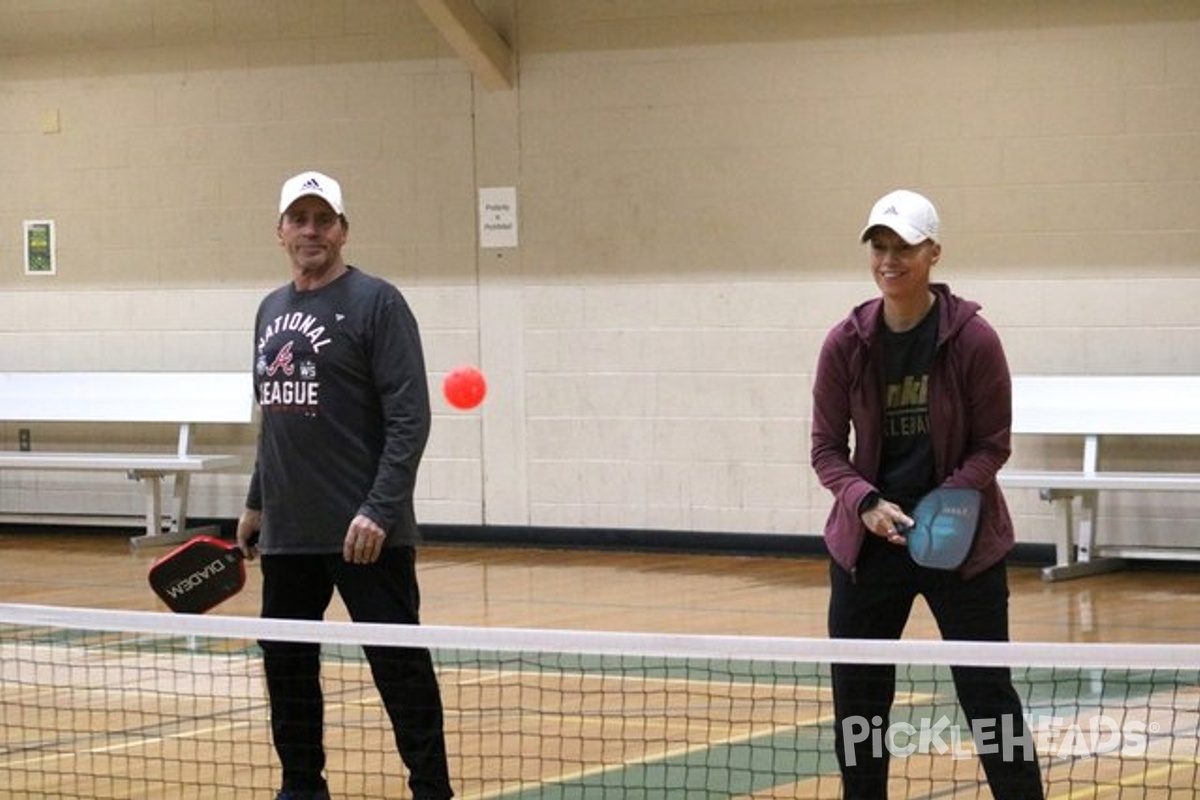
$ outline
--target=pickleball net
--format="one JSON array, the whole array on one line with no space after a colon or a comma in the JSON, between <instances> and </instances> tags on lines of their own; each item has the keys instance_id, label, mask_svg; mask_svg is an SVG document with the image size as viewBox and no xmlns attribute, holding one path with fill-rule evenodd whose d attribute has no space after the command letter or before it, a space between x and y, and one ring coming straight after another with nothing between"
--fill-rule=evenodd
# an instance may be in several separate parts
<instances>
[{"instance_id":1,"label":"pickleball net","mask_svg":"<svg viewBox=\"0 0 1200 800\"><path fill-rule=\"evenodd\" d=\"M879 741L891 754L892 798L991 797L973 748L996 745L995 731L975 741L958 708L948 665L1007 665L1021 695L1048 797L1196 798L1200 781L1200 646L895 642L422 626L418 628L0 604L0 682L3 718L0 748L0 796L27 798L272 798L279 781L257 640L321 642L328 778L334 798L409 797L406 775L360 648L363 644L418 646L431 649L441 685L452 774L460 798L832 798L840 796L829 673L829 663L896 663L896 704Z\"/></svg>"}]
</instances>

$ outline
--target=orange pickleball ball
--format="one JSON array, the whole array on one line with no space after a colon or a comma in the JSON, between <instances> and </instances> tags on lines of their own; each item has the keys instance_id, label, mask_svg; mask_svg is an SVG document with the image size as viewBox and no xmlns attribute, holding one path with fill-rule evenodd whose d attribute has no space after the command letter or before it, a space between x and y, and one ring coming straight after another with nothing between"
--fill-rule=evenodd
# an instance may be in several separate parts
<instances>
[{"instance_id":1,"label":"orange pickleball ball","mask_svg":"<svg viewBox=\"0 0 1200 800\"><path fill-rule=\"evenodd\" d=\"M455 408L465 410L474 408L480 404L486 396L487 388L486 379L480 370L471 366L462 366L452 369L445 377L443 383L443 393L448 403Z\"/></svg>"}]
</instances>

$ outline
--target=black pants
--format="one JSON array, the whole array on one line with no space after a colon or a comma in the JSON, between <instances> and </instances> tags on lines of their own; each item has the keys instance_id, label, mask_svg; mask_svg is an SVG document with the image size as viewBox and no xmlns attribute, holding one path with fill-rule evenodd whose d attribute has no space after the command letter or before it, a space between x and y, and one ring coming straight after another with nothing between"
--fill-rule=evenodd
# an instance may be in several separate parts
<instances>
[{"instance_id":1,"label":"black pants","mask_svg":"<svg viewBox=\"0 0 1200 800\"><path fill-rule=\"evenodd\" d=\"M1005 563L1001 562L966 582L955 572L927 569L914 564L905 549L868 535L854 575L834 563L831 567L831 594L828 624L831 638L899 639L918 593L926 598L944 640L1008 641L1008 590ZM837 755L843 778L843 796L849 800L886 800L889 759L887 748L875 744L886 729L895 693L895 667L890 665L836 664L832 666ZM998 800L1041 800L1044 796L1037 758L1008 667L951 667L958 698L969 723L977 721L995 733L989 747L979 748L981 761L994 797ZM875 737L861 735L868 724ZM850 724L854 735L847 738L845 724Z\"/></svg>"},{"instance_id":2,"label":"black pants","mask_svg":"<svg viewBox=\"0 0 1200 800\"><path fill-rule=\"evenodd\" d=\"M349 564L339 555L264 555L261 560L263 579L262 617L321 620L336 587L353 620L358 622L418 624L420 600L413 547L385 549L377 562L370 565ZM429 650L419 648L365 647L364 651L393 728L397 748L410 773L409 784L415 798L438 800L452 797L444 739L441 697ZM320 650L317 644L261 641L270 706L273 740L283 768L283 788L296 790L324 788L323 701L320 679Z\"/></svg>"}]
</instances>

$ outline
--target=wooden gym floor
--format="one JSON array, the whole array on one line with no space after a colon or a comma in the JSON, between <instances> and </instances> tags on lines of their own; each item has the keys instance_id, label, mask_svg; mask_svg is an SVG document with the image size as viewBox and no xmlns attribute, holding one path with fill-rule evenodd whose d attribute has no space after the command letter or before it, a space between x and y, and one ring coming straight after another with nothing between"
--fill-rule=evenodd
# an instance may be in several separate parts
<instances>
[{"instance_id":1,"label":"wooden gym floor","mask_svg":"<svg viewBox=\"0 0 1200 800\"><path fill-rule=\"evenodd\" d=\"M825 636L827 564L820 558L727 556L449 546L426 546L419 559L425 623L442 625L777 636ZM1058 583L1044 583L1036 566L1010 567L1012 638L1017 641L1140 642L1194 642L1200 616L1200 572L1131 570ZM45 529L0 529L0 602L147 611L166 610L147 586L146 571L164 549L132 549L124 533ZM246 755L245 746L227 753L215 745L200 762L180 756L130 759L131 777L91 779L87 771L55 771L59 755L11 753L0 769L32 795L61 790L98 797L96 786L116 787L112 797L151 798L160 786L184 782L177 797L209 797L205 765ZM1052 797L1125 797L1124 783L1139 797L1169 797L1195 783L1196 764L1187 755L1125 765L1121 759L1047 759L1055 776ZM463 785L462 797L477 800L508 798L511 793L493 791L497 758L469 758L471 742L460 719L452 766ZM382 739L367 746L334 747L335 737L328 743L333 754L370 752L372 761L337 770L336 779L376 781L353 796L379 796L403 793L386 762L389 746ZM836 769L826 764L798 782L703 795L750 800L790 797L837 797ZM275 777L265 733L259 729L252 754L231 785L260 796ZM895 775L894 796L952 798L978 795L979 778L973 758L961 791L938 788L929 792ZM258 564L251 563L246 590L216 610L219 614L255 616L259 597ZM448 667L441 678L447 697L493 685ZM175 737L153 736L139 722L134 741L122 744L141 755L174 743ZM926 608L918 603L906 634L910 638L939 638ZM938 760L929 777L935 787L950 785L959 762ZM565 779L549 765L526 786L553 786ZM690 747L701 755L722 747L731 734L710 742L702 737ZM96 718L105 730L119 727L120 707ZM797 729L797 720L755 722L760 728ZM478 749L485 752L510 739L482 737ZM244 725L264 725L256 705ZM348 683L369 693L365 673ZM1142 793L1141 778L1156 782L1150 794ZM554 687L537 685L537 695L553 696ZM329 618L346 618L336 600ZM535 787L511 797L542 796ZM370 706L341 701L336 708ZM584 761L599 759L599 753L583 753ZM1079 779L1071 777L1080 764L1086 768ZM387 731L381 720L369 730ZM518 675L518 681L545 680ZM502 762L523 763L517 755ZM718 735L705 726L704 737Z\"/></svg>"},{"instance_id":2,"label":"wooden gym floor","mask_svg":"<svg viewBox=\"0 0 1200 800\"><path fill-rule=\"evenodd\" d=\"M828 568L824 559L444 546L425 546L418 559L426 624L653 632L825 637ZM1200 625L1200 571L1131 570L1048 584L1034 566L1010 566L1012 640L1017 641L1145 642L1194 642ZM0 530L0 602L137 610L165 610L146 584L146 572L161 548L131 549L127 538L114 532L35 528ZM257 612L259 575L256 562L249 565L247 588L215 613L254 616ZM918 602L905 636L912 638L939 638L927 610ZM346 617L336 601L329 618Z\"/></svg>"}]
</instances>

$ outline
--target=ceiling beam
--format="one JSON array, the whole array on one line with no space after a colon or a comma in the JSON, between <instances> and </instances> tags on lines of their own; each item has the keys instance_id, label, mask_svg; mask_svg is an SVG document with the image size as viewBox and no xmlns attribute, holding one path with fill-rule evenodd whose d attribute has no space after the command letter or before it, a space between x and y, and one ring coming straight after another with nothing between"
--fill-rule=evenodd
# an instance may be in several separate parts
<instances>
[{"instance_id":1,"label":"ceiling beam","mask_svg":"<svg viewBox=\"0 0 1200 800\"><path fill-rule=\"evenodd\" d=\"M512 49L488 22L473 0L415 0L418 6L448 44L467 65L487 90L504 90L514 88Z\"/></svg>"}]
</instances>

